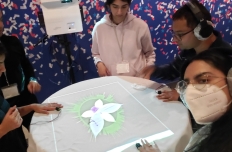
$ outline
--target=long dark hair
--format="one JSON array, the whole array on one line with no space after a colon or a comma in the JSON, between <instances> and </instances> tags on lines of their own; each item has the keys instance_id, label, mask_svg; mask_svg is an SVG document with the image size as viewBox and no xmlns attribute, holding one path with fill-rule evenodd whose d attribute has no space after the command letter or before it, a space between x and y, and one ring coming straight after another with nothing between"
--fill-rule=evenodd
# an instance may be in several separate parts
<instances>
[{"instance_id":1,"label":"long dark hair","mask_svg":"<svg viewBox=\"0 0 232 152\"><path fill-rule=\"evenodd\" d=\"M218 47L219 48L214 48L206 50L193 57L191 60L186 61L183 65L181 69L181 78L183 79L185 71L189 64L193 62L193 61L200 60L204 61L225 74L225 77L228 73L228 72L232 66L232 48L228 48Z\"/></svg>"},{"instance_id":2,"label":"long dark hair","mask_svg":"<svg viewBox=\"0 0 232 152\"><path fill-rule=\"evenodd\" d=\"M216 121L212 123L208 129L208 131L203 134L201 135L207 137L186 151L189 152L231 152L232 150L232 108L231 104L229 109L221 118ZM194 61L200 60L204 61L222 72L227 76L228 72L232 66L232 49L224 48L216 48L208 50L207 50L201 53L194 57L189 61L185 63L183 67L182 66L181 76L183 79L185 71L189 64L193 62Z\"/></svg>"}]
</instances>

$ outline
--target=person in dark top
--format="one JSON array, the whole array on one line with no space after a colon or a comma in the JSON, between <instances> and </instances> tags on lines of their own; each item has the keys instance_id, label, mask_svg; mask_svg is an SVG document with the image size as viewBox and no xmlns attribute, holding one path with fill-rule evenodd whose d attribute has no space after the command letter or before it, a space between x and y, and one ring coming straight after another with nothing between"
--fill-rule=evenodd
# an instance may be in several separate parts
<instances>
[{"instance_id":1,"label":"person in dark top","mask_svg":"<svg viewBox=\"0 0 232 152\"><path fill-rule=\"evenodd\" d=\"M200 3L196 0L191 0L175 12L172 19L173 21L172 29L173 33L173 40L179 47L182 50L178 56L171 63L159 66L150 66L143 70L144 78L150 79L150 75L151 76L157 79L168 80L172 81L180 77L180 70L184 62L190 59L195 56L201 52L210 48L219 47L223 47L231 49L231 53L232 49L231 45L223 40L219 32L213 29L213 26L211 20L211 15L207 9ZM164 91L156 97L159 99L165 101L175 101L179 99L179 95L175 89L172 89L172 91Z\"/></svg>"},{"instance_id":2,"label":"person in dark top","mask_svg":"<svg viewBox=\"0 0 232 152\"><path fill-rule=\"evenodd\" d=\"M6 99L7 99L10 105L11 106L15 105L20 106L28 105L34 103L38 103L38 101L34 93L40 91L41 87L39 83L37 81L35 77L34 70L29 60L26 56L24 50L24 48L19 39L13 36L9 36L3 35L3 31L4 27L2 20L3 15L1 10L0 13L0 40L4 45L7 51L6 56L5 63L6 71L0 78L0 87L10 89L14 88L11 86L17 86L13 89L17 88L18 92L10 96L4 95L4 94L1 88L0 95L1 95ZM30 124L33 113L32 111L31 113L24 117L22 118L24 119L23 124L27 129L29 129Z\"/></svg>"},{"instance_id":3,"label":"person in dark top","mask_svg":"<svg viewBox=\"0 0 232 152\"><path fill-rule=\"evenodd\" d=\"M32 104L20 107L16 107L15 105L11 107L10 106L8 102L3 98L0 95L0 151L3 152L26 152L28 147L27 144L22 128L22 123L24 120L23 121L22 117L33 111L37 112L38 113L48 114L48 111L52 111L58 108L64 107L60 104L55 103L45 104ZM2 43L0 43L0 77L6 70L4 63L5 57L5 53L7 52Z\"/></svg>"},{"instance_id":4,"label":"person in dark top","mask_svg":"<svg viewBox=\"0 0 232 152\"><path fill-rule=\"evenodd\" d=\"M195 132L192 136L184 150L184 152L232 152L232 104L232 59L231 53L225 48L214 48L206 51L203 51L195 56L191 59L184 63L181 69L180 75L181 79L177 84L177 89L180 94L182 99L186 106L192 113L197 123L205 126ZM149 143L145 141L141 144L136 144L140 152L160 152L157 147L153 146Z\"/></svg>"}]
</instances>

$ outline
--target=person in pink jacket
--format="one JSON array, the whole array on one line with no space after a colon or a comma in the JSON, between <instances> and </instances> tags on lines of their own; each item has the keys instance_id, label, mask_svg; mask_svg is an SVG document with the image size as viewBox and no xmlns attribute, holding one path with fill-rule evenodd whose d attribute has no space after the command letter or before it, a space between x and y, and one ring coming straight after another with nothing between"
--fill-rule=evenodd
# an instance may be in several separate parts
<instances>
[{"instance_id":1,"label":"person in pink jacket","mask_svg":"<svg viewBox=\"0 0 232 152\"><path fill-rule=\"evenodd\" d=\"M96 23L92 32L92 55L94 59L94 62L97 68L99 76L123 75L130 76L135 76L140 77L140 71L144 68L150 65L154 65L155 59L155 54L150 32L147 24L142 20L129 13L129 8L132 0L106 0L105 6L110 12L110 14L105 15L100 21Z\"/></svg>"}]
</instances>

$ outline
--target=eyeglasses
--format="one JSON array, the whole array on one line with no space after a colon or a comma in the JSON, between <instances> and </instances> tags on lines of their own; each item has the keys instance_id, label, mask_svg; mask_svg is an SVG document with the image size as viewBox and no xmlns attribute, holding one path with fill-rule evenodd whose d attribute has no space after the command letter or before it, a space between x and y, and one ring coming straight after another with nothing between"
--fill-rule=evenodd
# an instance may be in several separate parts
<instances>
[{"instance_id":1,"label":"eyeglasses","mask_svg":"<svg viewBox=\"0 0 232 152\"><path fill-rule=\"evenodd\" d=\"M207 88L214 84L218 83L219 82L224 79L226 78L224 77L220 77L209 75L199 75L201 76L197 76L194 81L196 82L190 84L196 89L199 90L204 90L202 89ZM176 89L179 94L185 94L186 89L187 87L190 83L190 81L182 80L178 82L176 86ZM215 77L216 78L221 78L221 80L214 82Z\"/></svg>"},{"instance_id":2,"label":"eyeglasses","mask_svg":"<svg viewBox=\"0 0 232 152\"><path fill-rule=\"evenodd\" d=\"M172 32L172 36L174 37L179 41L181 41L183 36L184 36L193 31L194 29L191 30L185 33L179 34L178 34L173 31Z\"/></svg>"}]
</instances>

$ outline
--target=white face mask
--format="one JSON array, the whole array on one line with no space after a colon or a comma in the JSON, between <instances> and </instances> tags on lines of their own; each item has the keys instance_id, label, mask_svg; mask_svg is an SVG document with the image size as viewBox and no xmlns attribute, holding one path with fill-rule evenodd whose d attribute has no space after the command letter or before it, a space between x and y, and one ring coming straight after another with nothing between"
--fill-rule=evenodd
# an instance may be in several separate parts
<instances>
[{"instance_id":1,"label":"white face mask","mask_svg":"<svg viewBox=\"0 0 232 152\"><path fill-rule=\"evenodd\" d=\"M180 96L180 97L186 106L191 112L195 120L198 124L209 124L215 121L219 118L227 111L227 107L230 105L231 101L228 101L226 94L221 90L227 86L227 85L224 86L220 88L214 85L204 84L203 85L205 85L203 89L199 90L197 90L192 84L188 85L185 91L185 94L181 95ZM197 85L201 85L203 84L195 84Z\"/></svg>"}]
</instances>

